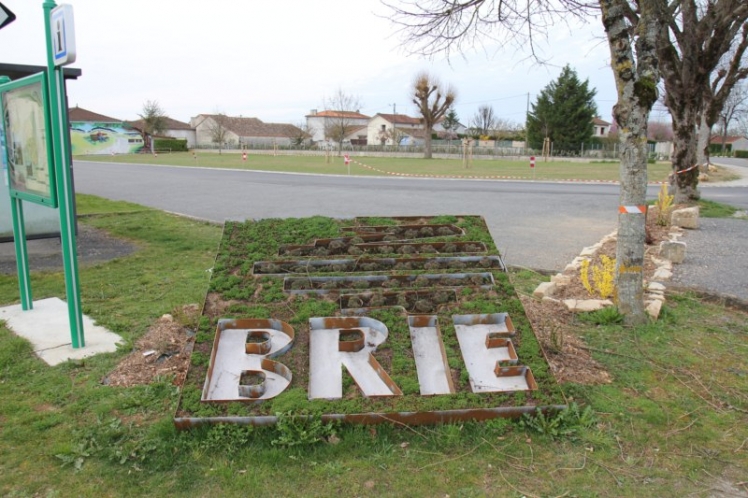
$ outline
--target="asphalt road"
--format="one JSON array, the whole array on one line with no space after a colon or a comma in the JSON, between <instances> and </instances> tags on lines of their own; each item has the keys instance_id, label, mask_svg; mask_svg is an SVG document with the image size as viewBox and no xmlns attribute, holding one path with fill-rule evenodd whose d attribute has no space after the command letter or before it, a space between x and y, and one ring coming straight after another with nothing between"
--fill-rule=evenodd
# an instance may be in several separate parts
<instances>
[{"instance_id":1,"label":"asphalt road","mask_svg":"<svg viewBox=\"0 0 748 498\"><path fill-rule=\"evenodd\" d=\"M75 161L75 191L116 200L124 200L167 211L217 222L276 217L302 217L321 215L334 217L459 214L482 215L508 265L547 270L560 270L584 248L616 229L619 185L563 183L363 177L308 175ZM702 189L705 198L740 206L745 202L748 208L748 186L731 188L711 187ZM651 186L650 197L656 197L658 188Z\"/></svg>"}]
</instances>

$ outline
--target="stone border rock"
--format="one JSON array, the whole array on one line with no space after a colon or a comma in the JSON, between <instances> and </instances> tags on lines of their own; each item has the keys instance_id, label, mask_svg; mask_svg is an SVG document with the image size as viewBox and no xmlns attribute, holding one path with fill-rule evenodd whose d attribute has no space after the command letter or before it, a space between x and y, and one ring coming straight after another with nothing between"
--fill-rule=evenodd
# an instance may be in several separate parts
<instances>
[{"instance_id":1,"label":"stone border rock","mask_svg":"<svg viewBox=\"0 0 748 498\"><path fill-rule=\"evenodd\" d=\"M673 263L680 263L685 259L686 243L679 240L683 234L682 226L671 225L667 240L661 242L660 246L656 248L657 256L653 254L647 254L652 248L646 250L645 255L655 265L655 269L650 279L645 279L644 286L644 304L646 312L653 320L657 320L665 301L666 281L670 280L673 274ZM552 276L549 282L543 282L533 291L533 296L544 301L559 302L553 296L557 288L563 287L571 282L572 273L578 273L584 260L590 261L604 245L608 242L617 240L617 230L603 237L596 245L583 248L579 255L566 266L563 271ZM570 312L577 313L595 311L615 304L609 299L567 299L562 301ZM693 208L686 208L686 226L698 228L698 207L694 215Z\"/></svg>"}]
</instances>

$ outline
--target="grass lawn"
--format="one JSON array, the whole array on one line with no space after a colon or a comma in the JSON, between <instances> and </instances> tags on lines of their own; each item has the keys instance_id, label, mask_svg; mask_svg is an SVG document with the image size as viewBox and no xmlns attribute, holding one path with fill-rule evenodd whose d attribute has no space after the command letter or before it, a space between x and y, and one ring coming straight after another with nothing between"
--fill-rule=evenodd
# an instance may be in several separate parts
<instances>
[{"instance_id":1,"label":"grass lawn","mask_svg":"<svg viewBox=\"0 0 748 498\"><path fill-rule=\"evenodd\" d=\"M204 301L222 232L220 227L121 202L78 195L80 221L138 245L138 252L117 260L80 269L84 312L128 341L118 352L50 367L34 356L28 343L0 326L0 495L15 497L58 496L429 496L475 497L564 496L633 497L650 496L739 496L748 492L748 316L743 312L700 301L695 295L670 293L659 322L635 328L579 320L578 329L596 359L612 373L612 384L560 386L577 408L556 417L433 426L331 426L285 420L276 428L254 429L225 425L179 433L172 424L179 393L166 377L142 387L116 388L102 385L101 380L129 351L131 346L157 317L179 306ZM59 272L33 272L34 299L64 295L63 275ZM530 292L544 277L526 270L510 276L518 292ZM17 279L0 275L0 304L18 302Z\"/></svg>"},{"instance_id":2,"label":"grass lawn","mask_svg":"<svg viewBox=\"0 0 748 498\"><path fill-rule=\"evenodd\" d=\"M432 176L451 176L506 177L528 180L576 180L619 181L619 164L613 161L591 162L549 161L537 160L535 169L531 169L527 160L514 160L510 159L492 160L475 159L469 169L465 169L460 159L436 159L377 157L351 156L350 175L414 174ZM345 165L342 157L332 157L329 164L324 156L278 155L249 155L245 162L239 153L197 152L196 157L191 153L160 154L156 157L146 154L107 156L76 156L76 159L91 161L207 167L324 174L348 174L348 169ZM665 180L670 172L670 163L660 162L648 166L649 182L660 182ZM371 168L362 167L361 163Z\"/></svg>"}]
</instances>

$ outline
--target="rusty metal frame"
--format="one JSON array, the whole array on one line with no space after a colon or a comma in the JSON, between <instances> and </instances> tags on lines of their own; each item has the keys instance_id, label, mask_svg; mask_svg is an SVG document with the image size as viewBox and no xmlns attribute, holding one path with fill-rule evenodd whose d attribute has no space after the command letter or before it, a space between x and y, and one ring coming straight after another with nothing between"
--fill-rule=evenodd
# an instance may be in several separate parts
<instances>
[{"instance_id":1,"label":"rusty metal frame","mask_svg":"<svg viewBox=\"0 0 748 498\"><path fill-rule=\"evenodd\" d=\"M475 275L488 276L492 285L481 286L490 289L495 283L491 270L507 271L502 258L495 254L457 256L458 253L487 252L486 243L469 241L437 242L397 242L381 240L392 227L372 225L355 230L345 226L341 231L357 232L364 242L355 245L363 250L380 250L384 246L390 246L391 253L417 251L425 246L431 246L432 252L426 254L439 254L449 244L454 246L447 256L421 257L378 258L364 255L355 259L346 253L336 259L312 260L304 258L255 262L253 266L253 276L285 276L293 273L282 265L306 266L309 273L323 273L334 269L321 270L322 266L343 265L343 272L370 272L360 267L361 263L410 263L441 262L448 264L456 262L473 263L488 259L492 266L486 272L468 273L418 274L407 276L405 280L425 276L430 279L452 278L457 279ZM219 320L204 389L214 374L216 353L223 332L232 329L247 329L247 337L254 340L245 343L244 353L264 356L260 369L243 371L250 379L239 387L248 403L260 402L265 390L265 372L271 372L285 366L270 359L290 349L294 336L294 329L280 320ZM565 405L550 404L541 406L503 406L417 412L405 411L360 413L328 413L320 415L323 421L339 421L364 424L397 423L410 425L485 420L496 418L515 418L540 411L546 413L565 409ZM487 327L483 340L485 349L501 349L506 351L506 359L496 362L492 373L498 378L514 380L518 388L500 392L537 390L538 386L529 367L517 364L519 360L511 339L517 332L507 312L477 315L452 315L455 330L458 326L481 325ZM336 289L341 295L340 300L341 313L348 316L313 319L327 321L322 326L335 326L338 330L354 332L351 338L338 338L338 351L349 352L363 351L366 346L366 337L359 328L369 317L349 315L361 315L371 308L343 309L343 299L374 293L357 291L353 289ZM276 424L279 417L270 415L222 416L212 417L191 417L175 416L174 423L177 428L186 429L207 424L230 423L259 426ZM268 336L261 330L269 328L279 330L293 338L283 351L271 351ZM391 278L377 275L361 276L308 276L305 280L334 281L377 281ZM435 315L407 315L408 327L432 327L441 335ZM341 237L328 239L318 239L312 246L284 246L303 249L325 247L335 242L347 244L355 237ZM456 292L447 288L415 288L399 287L397 294L410 293L418 295L434 292ZM281 270L277 273L255 272L260 264L273 264ZM416 223L430 217L395 217L397 221ZM444 342L440 339L441 361L445 364ZM390 377L378 363L369 366ZM233 402L237 399L207 401L216 403ZM411 229L420 229L424 225L414 225ZM316 328L310 323L309 334ZM301 414L300 418L311 418Z\"/></svg>"}]
</instances>

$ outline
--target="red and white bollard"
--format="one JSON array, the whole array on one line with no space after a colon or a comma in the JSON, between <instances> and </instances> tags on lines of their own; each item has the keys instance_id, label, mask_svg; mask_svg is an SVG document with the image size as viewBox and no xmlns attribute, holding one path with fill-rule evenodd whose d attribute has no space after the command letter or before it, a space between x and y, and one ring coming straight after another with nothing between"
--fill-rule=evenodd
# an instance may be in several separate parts
<instances>
[{"instance_id":1,"label":"red and white bollard","mask_svg":"<svg viewBox=\"0 0 748 498\"><path fill-rule=\"evenodd\" d=\"M530 156L530 167L533 168L535 167L535 156Z\"/></svg>"},{"instance_id":2,"label":"red and white bollard","mask_svg":"<svg viewBox=\"0 0 748 498\"><path fill-rule=\"evenodd\" d=\"M247 157L247 153L245 152L243 152L242 155L242 160L245 161L246 161Z\"/></svg>"}]
</instances>

